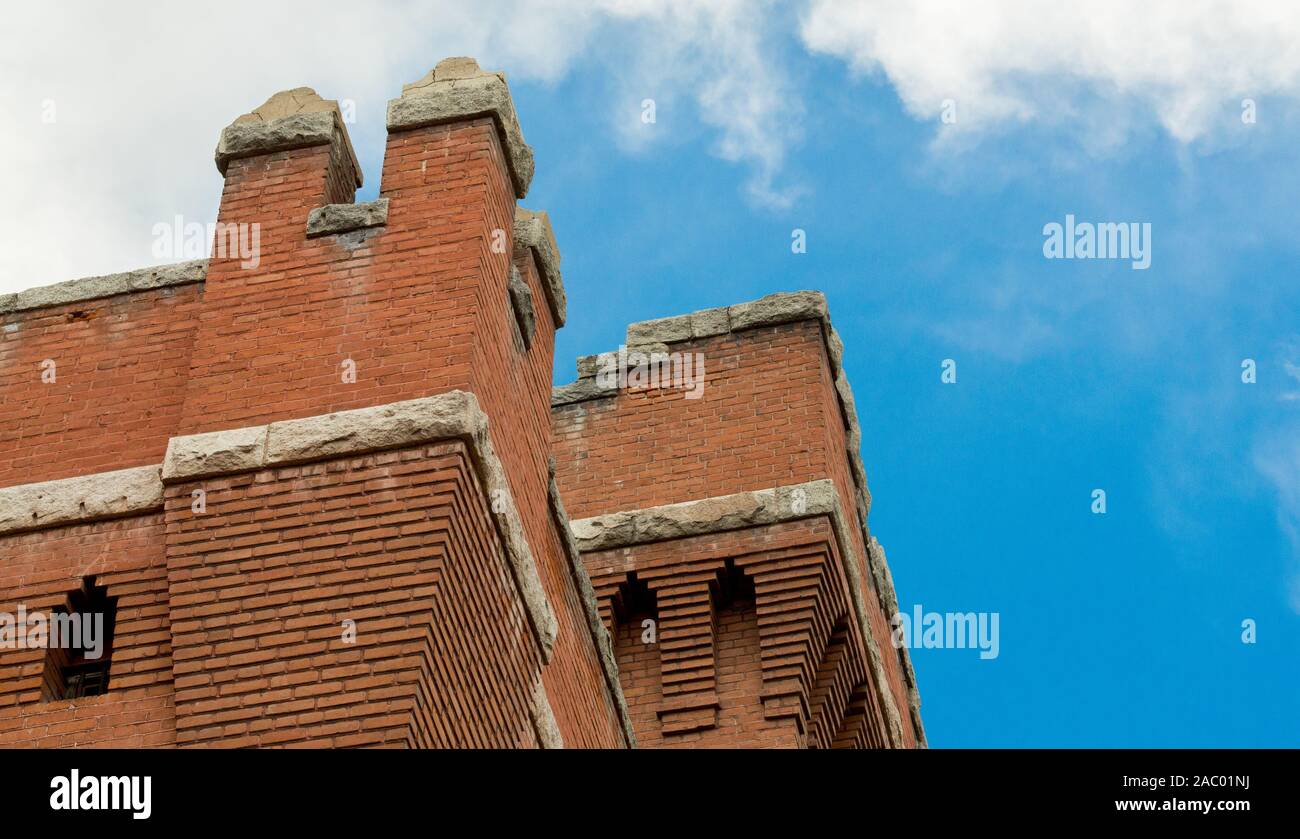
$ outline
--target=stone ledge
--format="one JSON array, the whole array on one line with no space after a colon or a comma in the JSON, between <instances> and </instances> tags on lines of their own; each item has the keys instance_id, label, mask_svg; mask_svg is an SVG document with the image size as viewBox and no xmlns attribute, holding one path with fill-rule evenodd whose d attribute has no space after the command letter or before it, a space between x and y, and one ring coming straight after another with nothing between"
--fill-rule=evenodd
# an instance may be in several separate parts
<instances>
[{"instance_id":1,"label":"stone ledge","mask_svg":"<svg viewBox=\"0 0 1300 839\"><path fill-rule=\"evenodd\" d=\"M508 286L508 292L509 302L524 342L526 351L531 347L536 328L536 313L530 287L523 280L517 268L511 264Z\"/></svg>"},{"instance_id":2,"label":"stone ledge","mask_svg":"<svg viewBox=\"0 0 1300 839\"><path fill-rule=\"evenodd\" d=\"M87 523L94 521L161 511L163 507L163 486L158 465L153 465L43 482L0 488L0 535L62 525Z\"/></svg>"},{"instance_id":3,"label":"stone ledge","mask_svg":"<svg viewBox=\"0 0 1300 839\"><path fill-rule=\"evenodd\" d=\"M307 224L307 238L313 238L329 235L346 233L351 231L387 225L390 199L381 198L371 202L356 204L330 204L315 208L309 214Z\"/></svg>"},{"instance_id":4,"label":"stone ledge","mask_svg":"<svg viewBox=\"0 0 1300 839\"><path fill-rule=\"evenodd\" d=\"M512 572L545 661L549 661L558 631L556 617L548 600L503 468L488 434L488 420L472 392L452 391L435 396L258 426L171 438L164 461L163 480L168 484L194 481L220 474L229 474L413 446L448 439L458 439L465 443L492 512Z\"/></svg>"},{"instance_id":5,"label":"stone ledge","mask_svg":"<svg viewBox=\"0 0 1300 839\"><path fill-rule=\"evenodd\" d=\"M232 160L276 152L338 142L347 156L357 188L363 184L362 172L336 100L324 100L310 88L301 87L276 93L254 111L239 117L222 131L214 157L219 172L224 176Z\"/></svg>"},{"instance_id":6,"label":"stone ledge","mask_svg":"<svg viewBox=\"0 0 1300 839\"><path fill-rule=\"evenodd\" d=\"M529 695L529 711L535 733L540 747L544 749L563 749L564 745L562 735L552 709L541 675L539 673Z\"/></svg>"},{"instance_id":7,"label":"stone ledge","mask_svg":"<svg viewBox=\"0 0 1300 839\"><path fill-rule=\"evenodd\" d=\"M389 132L491 116L496 123L517 198L525 198L533 175L534 163L532 150L524 140L504 74L483 72L473 58L449 58L441 61L426 76L415 82L404 86L402 96L388 102L387 125Z\"/></svg>"},{"instance_id":8,"label":"stone ledge","mask_svg":"<svg viewBox=\"0 0 1300 839\"><path fill-rule=\"evenodd\" d=\"M153 289L205 282L208 259L195 260L107 275L81 278L0 296L0 315L49 307Z\"/></svg>"},{"instance_id":9,"label":"stone ledge","mask_svg":"<svg viewBox=\"0 0 1300 839\"><path fill-rule=\"evenodd\" d=\"M804 483L602 515L570 522L575 541L582 553L620 549L639 544L699 536L826 515L832 524L859 629L867 645L869 662L889 727L891 741L896 747L902 744L901 716L886 677L881 651L873 633L864 593L867 589L852 538L852 520L845 514L833 481L828 478ZM914 701L919 709L919 695Z\"/></svg>"},{"instance_id":10,"label":"stone ledge","mask_svg":"<svg viewBox=\"0 0 1300 839\"><path fill-rule=\"evenodd\" d=\"M636 747L636 737L622 688L613 643L600 615L598 599L581 558L581 552L576 544L555 478L555 462L552 456L548 461L549 479L548 492L552 517L563 546L571 576L577 589L587 620L587 627L601 663L606 685L618 715L625 740L629 747Z\"/></svg>"},{"instance_id":11,"label":"stone ledge","mask_svg":"<svg viewBox=\"0 0 1300 839\"><path fill-rule=\"evenodd\" d=\"M545 211L535 212L517 206L513 226L513 240L516 251L525 250L531 252L539 268L550 309L557 329L564 326L567 313L567 300L560 269L560 253L548 215Z\"/></svg>"},{"instance_id":12,"label":"stone ledge","mask_svg":"<svg viewBox=\"0 0 1300 839\"><path fill-rule=\"evenodd\" d=\"M665 540L684 538L835 513L840 503L833 483L828 478L811 482L613 513L572 521L571 528L579 551L588 553Z\"/></svg>"},{"instance_id":13,"label":"stone ledge","mask_svg":"<svg viewBox=\"0 0 1300 839\"><path fill-rule=\"evenodd\" d=\"M573 382L565 385L556 386L552 388L551 403L552 408L586 401L593 399L615 397L618 393L617 388L606 388L599 385L593 373L591 377L580 378Z\"/></svg>"}]
</instances>

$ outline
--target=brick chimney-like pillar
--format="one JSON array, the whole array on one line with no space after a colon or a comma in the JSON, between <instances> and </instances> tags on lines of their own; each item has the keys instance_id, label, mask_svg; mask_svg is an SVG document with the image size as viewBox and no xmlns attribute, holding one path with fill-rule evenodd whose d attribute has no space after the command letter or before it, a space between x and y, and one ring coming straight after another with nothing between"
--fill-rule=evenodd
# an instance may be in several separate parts
<instances>
[{"instance_id":1,"label":"brick chimney-like pillar","mask_svg":"<svg viewBox=\"0 0 1300 839\"><path fill-rule=\"evenodd\" d=\"M325 272L333 261L306 232L312 209L329 204L350 204L363 179L336 101L325 100L306 87L277 93L255 111L240 117L222 131L214 159L225 178L180 430L184 434L244 426L269 420L325 412L312 406L338 399L333 389L317 400L302 394L307 387L338 384L340 319L320 303L340 295Z\"/></svg>"}]
</instances>

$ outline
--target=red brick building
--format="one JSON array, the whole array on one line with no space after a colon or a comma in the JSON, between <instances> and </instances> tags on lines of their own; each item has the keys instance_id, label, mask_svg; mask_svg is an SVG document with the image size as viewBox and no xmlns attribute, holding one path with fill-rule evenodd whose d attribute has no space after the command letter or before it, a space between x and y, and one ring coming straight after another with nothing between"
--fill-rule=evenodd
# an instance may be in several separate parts
<instances>
[{"instance_id":1,"label":"red brick building","mask_svg":"<svg viewBox=\"0 0 1300 839\"><path fill-rule=\"evenodd\" d=\"M844 351L820 294L801 292L630 326L624 353L579 359L576 382L552 389L554 338L567 319L558 248L547 216L520 208L534 168L503 76L451 58L391 100L379 201L353 203L362 176L337 105L304 88L281 93L223 130L215 160L225 178L212 259L70 282L0 297L0 614L107 615L103 655L23 644L23 623L0 624L0 746L171 746L606 747L651 746L916 747L925 743L908 651L890 644L888 618L897 608L886 558L866 527L869 503L854 401L840 362Z\"/></svg>"}]
</instances>

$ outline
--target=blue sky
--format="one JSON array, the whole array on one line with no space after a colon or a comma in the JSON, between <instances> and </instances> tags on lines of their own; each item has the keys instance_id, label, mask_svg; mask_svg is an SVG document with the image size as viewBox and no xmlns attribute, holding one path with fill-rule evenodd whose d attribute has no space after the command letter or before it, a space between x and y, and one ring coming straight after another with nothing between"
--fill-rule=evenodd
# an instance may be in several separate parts
<instances>
[{"instance_id":1,"label":"blue sky","mask_svg":"<svg viewBox=\"0 0 1300 839\"><path fill-rule=\"evenodd\" d=\"M1300 191L1300 13L1263 2L1094 2L1082 11L1004 0L964 3L584 2L390 4L359 21L349 5L312 4L309 28L297 8L252 6L271 32L291 27L298 37L247 40L238 6L152 18L127 32L114 9L24 10L0 59L0 106L11 116L0 149L11 200L0 211L0 225L31 246L0 250L0 292L149 264L152 223L175 216L211 221L221 186L209 154L221 127L277 90L309 83L325 96L357 100L352 136L369 182L360 199L376 195L383 145L383 103L445 55L476 54L486 68L506 70L538 170L525 206L549 211L560 242L571 319L557 342L557 383L572 380L575 356L617 347L627 323L804 288L826 292L857 398L873 504L870 527L886 548L903 607L1000 613L1000 657L984 662L972 650L913 650L931 746L1300 746L1300 313L1295 197ZM1136 272L1124 261L1045 260L1042 228L1070 214L1082 221L1151 223L1152 267ZM59 103L57 124L34 119L47 99ZM940 363L957 361L958 383L940 384ZM1090 513L1093 489L1106 489L1107 514ZM792 229L807 231L807 253L791 253ZM1257 361L1258 382L1240 381L1244 358ZM640 121L642 99L656 99L656 122ZM1257 622L1257 644L1241 643L1244 619ZM1243 97L1256 101L1256 122L1241 121ZM942 103L952 98L958 122L942 123Z\"/></svg>"}]
</instances>

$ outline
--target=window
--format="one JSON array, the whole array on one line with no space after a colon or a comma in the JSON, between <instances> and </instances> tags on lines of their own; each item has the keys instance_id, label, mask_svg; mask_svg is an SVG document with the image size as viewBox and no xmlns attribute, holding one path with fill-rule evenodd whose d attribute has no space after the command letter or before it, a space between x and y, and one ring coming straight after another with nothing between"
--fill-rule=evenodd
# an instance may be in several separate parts
<instances>
[{"instance_id":1,"label":"window","mask_svg":"<svg viewBox=\"0 0 1300 839\"><path fill-rule=\"evenodd\" d=\"M115 625L117 598L108 596L106 587L95 585L95 577L84 578L81 588L67 594L66 606L50 616L49 639L43 678L43 693L47 701L70 699L103 694L108 691L113 637Z\"/></svg>"}]
</instances>

